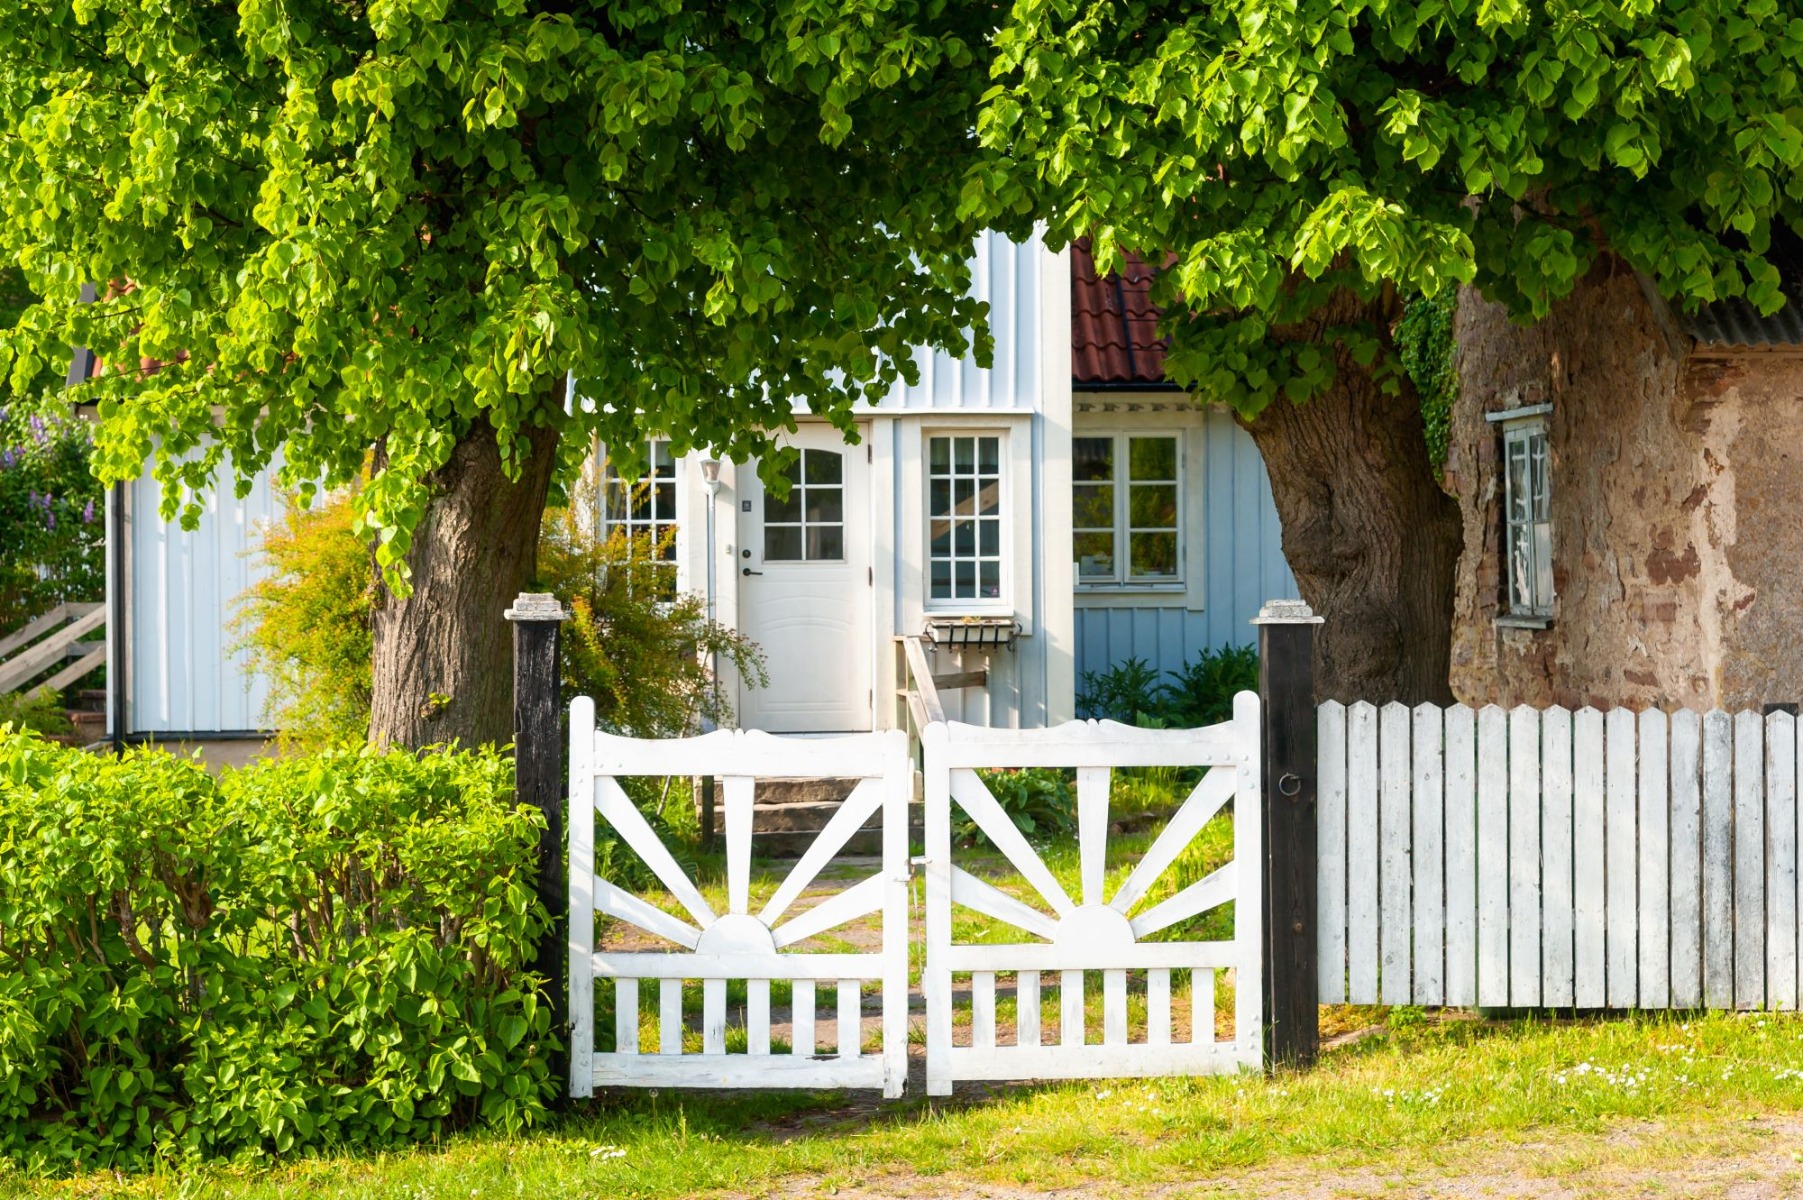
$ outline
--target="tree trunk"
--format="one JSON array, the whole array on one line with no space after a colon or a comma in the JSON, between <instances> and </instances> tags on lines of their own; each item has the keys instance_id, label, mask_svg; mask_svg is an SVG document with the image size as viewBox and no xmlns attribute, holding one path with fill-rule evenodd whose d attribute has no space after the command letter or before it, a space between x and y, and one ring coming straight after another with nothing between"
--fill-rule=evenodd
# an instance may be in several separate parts
<instances>
[{"instance_id":1,"label":"tree trunk","mask_svg":"<svg viewBox=\"0 0 1803 1200\"><path fill-rule=\"evenodd\" d=\"M484 418L459 440L448 463L431 476L432 497L414 532L408 559L412 574L412 594L402 599L382 588L374 619L373 691L370 736L376 743L415 747L455 740L467 746L512 739L512 629L503 614L534 574L540 524L557 456L558 433L538 426L525 433L519 480L507 478L493 429Z\"/></svg>"},{"instance_id":2,"label":"tree trunk","mask_svg":"<svg viewBox=\"0 0 1803 1200\"><path fill-rule=\"evenodd\" d=\"M1326 392L1299 406L1279 399L1251 421L1241 421L1263 454L1282 528L1282 547L1303 599L1325 620L1315 644L1316 697L1351 702L1452 703L1449 678L1455 575L1463 543L1458 504L1438 487L1428 455L1418 397L1405 378L1398 393L1388 396L1369 371L1339 352L1335 381ZM1356 306L1347 298L1322 321L1363 320L1387 330L1391 305L1381 301ZM1317 336L1317 330L1292 329L1278 336Z\"/></svg>"}]
</instances>

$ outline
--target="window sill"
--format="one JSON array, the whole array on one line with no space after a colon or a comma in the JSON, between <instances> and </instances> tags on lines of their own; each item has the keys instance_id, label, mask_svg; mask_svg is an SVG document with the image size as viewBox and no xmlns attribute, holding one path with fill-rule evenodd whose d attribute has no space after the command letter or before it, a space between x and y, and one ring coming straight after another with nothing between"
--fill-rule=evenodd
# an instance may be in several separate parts
<instances>
[{"instance_id":1,"label":"window sill","mask_svg":"<svg viewBox=\"0 0 1803 1200\"><path fill-rule=\"evenodd\" d=\"M1181 595L1187 592L1187 584L1181 580L1152 583L1138 582L1125 584L1115 583L1078 583L1074 589L1076 594L1104 596L1113 595Z\"/></svg>"},{"instance_id":2,"label":"window sill","mask_svg":"<svg viewBox=\"0 0 1803 1200\"><path fill-rule=\"evenodd\" d=\"M1495 627L1505 629L1543 630L1553 627L1553 619L1549 616L1503 614L1494 618L1493 623Z\"/></svg>"}]
</instances>

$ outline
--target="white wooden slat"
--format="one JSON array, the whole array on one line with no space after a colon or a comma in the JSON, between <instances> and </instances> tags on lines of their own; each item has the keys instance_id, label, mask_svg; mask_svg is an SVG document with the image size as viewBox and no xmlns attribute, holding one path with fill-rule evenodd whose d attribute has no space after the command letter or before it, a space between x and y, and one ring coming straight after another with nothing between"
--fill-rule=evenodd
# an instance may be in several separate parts
<instances>
[{"instance_id":1,"label":"white wooden slat","mask_svg":"<svg viewBox=\"0 0 1803 1200\"><path fill-rule=\"evenodd\" d=\"M993 844L1040 894L1061 918L1076 909L1068 895L977 775L973 769L963 768L951 771L950 788L952 797L978 825Z\"/></svg>"},{"instance_id":2,"label":"white wooden slat","mask_svg":"<svg viewBox=\"0 0 1803 1200\"><path fill-rule=\"evenodd\" d=\"M1745 1010L1762 1008L1765 1003L1765 900L1764 873L1766 846L1764 823L1764 741L1765 723L1757 712L1744 711L1734 716L1734 959L1734 1007Z\"/></svg>"},{"instance_id":3,"label":"white wooden slat","mask_svg":"<svg viewBox=\"0 0 1803 1200\"><path fill-rule=\"evenodd\" d=\"M908 734L900 730L822 737L788 737L755 730L719 730L694 737L670 739L642 739L595 730L591 744L593 770L600 776L664 775L723 776L734 775L757 778L863 778L882 773L886 765L907 752Z\"/></svg>"},{"instance_id":4,"label":"white wooden slat","mask_svg":"<svg viewBox=\"0 0 1803 1200\"><path fill-rule=\"evenodd\" d=\"M1346 1001L1347 928L1346 791L1347 785L1346 714L1344 706L1332 700L1318 706L1317 755L1317 832L1319 873L1317 886L1318 972L1321 1003L1336 1004ZM1168 975L1165 980L1168 1004Z\"/></svg>"},{"instance_id":5,"label":"white wooden slat","mask_svg":"<svg viewBox=\"0 0 1803 1200\"><path fill-rule=\"evenodd\" d=\"M743 776L726 776L723 781L723 794L729 901L729 913L743 915L749 913L749 887L753 822L755 802L755 779Z\"/></svg>"},{"instance_id":6,"label":"white wooden slat","mask_svg":"<svg viewBox=\"0 0 1803 1200\"><path fill-rule=\"evenodd\" d=\"M1108 828L1111 770L1106 767L1089 766L1077 768L1078 824L1081 892L1083 905L1099 905L1103 903Z\"/></svg>"},{"instance_id":7,"label":"white wooden slat","mask_svg":"<svg viewBox=\"0 0 1803 1200\"><path fill-rule=\"evenodd\" d=\"M1379 873L1375 868L1379 860L1377 709L1366 702L1357 702L1347 709L1347 753L1346 840L1348 864L1359 864L1359 870L1349 870L1347 911L1348 973L1348 1002L1362 1004L1379 1003Z\"/></svg>"},{"instance_id":8,"label":"white wooden slat","mask_svg":"<svg viewBox=\"0 0 1803 1200\"><path fill-rule=\"evenodd\" d=\"M1183 941L1139 941L1088 939L1063 945L1032 942L1000 944L956 943L945 951L943 961L954 972L962 973L977 970L1011 971L1025 969L1045 971L1122 969L1141 970L1154 967L1185 968L1200 966L1244 969L1243 948L1237 939L1230 941L1195 942ZM798 957L809 961L834 956L808 955Z\"/></svg>"},{"instance_id":9,"label":"white wooden slat","mask_svg":"<svg viewBox=\"0 0 1803 1200\"><path fill-rule=\"evenodd\" d=\"M747 980L747 1004L746 1011L747 1033L747 1052L752 1055L767 1055L771 1053L770 1012L771 981L766 979Z\"/></svg>"},{"instance_id":10,"label":"white wooden slat","mask_svg":"<svg viewBox=\"0 0 1803 1200\"><path fill-rule=\"evenodd\" d=\"M1023 1047L1033 1047L1041 1044L1041 996L1040 973L1035 970L1021 970L1016 975L1016 1015L1017 1045Z\"/></svg>"},{"instance_id":11,"label":"white wooden slat","mask_svg":"<svg viewBox=\"0 0 1803 1200\"><path fill-rule=\"evenodd\" d=\"M773 928L792 904L853 835L859 831L883 803L885 792L884 780L867 778L856 785L791 870L760 913L760 920Z\"/></svg>"},{"instance_id":12,"label":"white wooden slat","mask_svg":"<svg viewBox=\"0 0 1803 1200\"><path fill-rule=\"evenodd\" d=\"M612 980L615 991L615 1054L639 1054L639 980L623 977Z\"/></svg>"},{"instance_id":13,"label":"white wooden slat","mask_svg":"<svg viewBox=\"0 0 1803 1200\"><path fill-rule=\"evenodd\" d=\"M1410 807L1411 767L1410 709L1394 701L1381 708L1379 726L1380 794L1379 805L1379 833L1380 995L1382 1004L1406 1004L1410 1002L1412 945L1411 862L1412 822Z\"/></svg>"},{"instance_id":14,"label":"white wooden slat","mask_svg":"<svg viewBox=\"0 0 1803 1200\"><path fill-rule=\"evenodd\" d=\"M1573 715L1573 768L1574 1004L1579 1008L1602 1008L1607 1003L1606 958L1605 757L1604 718L1600 711L1586 706Z\"/></svg>"},{"instance_id":15,"label":"white wooden slat","mask_svg":"<svg viewBox=\"0 0 1803 1200\"><path fill-rule=\"evenodd\" d=\"M577 1098L592 1095L593 1058L597 1031L592 958L594 947L594 785L586 751L593 735L595 706L591 698L579 697L570 706L569 800L566 806L568 825L568 1009L570 1025L570 1095ZM636 1049L636 1010L633 1036ZM636 1002L636 983L632 990Z\"/></svg>"},{"instance_id":16,"label":"white wooden slat","mask_svg":"<svg viewBox=\"0 0 1803 1200\"><path fill-rule=\"evenodd\" d=\"M715 920L716 915L616 780L608 775L596 778L596 807L671 894L690 914L698 926L705 928Z\"/></svg>"},{"instance_id":17,"label":"white wooden slat","mask_svg":"<svg viewBox=\"0 0 1803 1200\"><path fill-rule=\"evenodd\" d=\"M839 980L837 987L837 1018L836 1055L843 1059L855 1059L861 1055L862 1029L861 988L858 980ZM991 976L990 1000L991 1004L990 1023L991 1040L993 1044L993 976Z\"/></svg>"},{"instance_id":18,"label":"white wooden slat","mask_svg":"<svg viewBox=\"0 0 1803 1200\"><path fill-rule=\"evenodd\" d=\"M1132 920L1130 926L1136 939L1141 939L1234 899L1234 891L1238 878L1237 861L1228 863Z\"/></svg>"},{"instance_id":19,"label":"white wooden slat","mask_svg":"<svg viewBox=\"0 0 1803 1200\"><path fill-rule=\"evenodd\" d=\"M1519 1007L1538 1007L1541 1003L1541 917L1542 913L1541 774L1540 712L1528 706L1518 706L1509 712L1509 754L1508 823L1509 850L1510 1004Z\"/></svg>"},{"instance_id":20,"label":"white wooden slat","mask_svg":"<svg viewBox=\"0 0 1803 1200\"><path fill-rule=\"evenodd\" d=\"M822 932L881 909L886 899L886 881L882 873L877 873L792 917L773 931L774 942L779 949L805 940Z\"/></svg>"},{"instance_id":21,"label":"white wooden slat","mask_svg":"<svg viewBox=\"0 0 1803 1200\"><path fill-rule=\"evenodd\" d=\"M723 979L705 979L703 983L703 1054L718 1055L725 1053L727 981Z\"/></svg>"},{"instance_id":22,"label":"white wooden slat","mask_svg":"<svg viewBox=\"0 0 1803 1200\"><path fill-rule=\"evenodd\" d=\"M991 971L972 972L971 980L972 1002L972 1024L971 1045L982 1050L995 1047L995 973Z\"/></svg>"},{"instance_id":23,"label":"white wooden slat","mask_svg":"<svg viewBox=\"0 0 1803 1200\"><path fill-rule=\"evenodd\" d=\"M1477 713L1477 866L1478 956L1477 997L1479 1005L1505 1007L1510 1003L1509 976L1508 774L1507 713L1495 706L1487 706Z\"/></svg>"},{"instance_id":24,"label":"white wooden slat","mask_svg":"<svg viewBox=\"0 0 1803 1200\"><path fill-rule=\"evenodd\" d=\"M1798 1007L1797 810L1796 773L1796 719L1788 713L1776 712L1766 718L1766 906L1766 967L1767 1007L1788 1012Z\"/></svg>"},{"instance_id":25,"label":"white wooden slat","mask_svg":"<svg viewBox=\"0 0 1803 1200\"><path fill-rule=\"evenodd\" d=\"M1200 969L1192 972L1191 989L1192 1020L1191 1025L1191 1043L1205 1045L1216 1043L1215 1010L1216 979L1214 970Z\"/></svg>"},{"instance_id":26,"label":"white wooden slat","mask_svg":"<svg viewBox=\"0 0 1803 1200\"><path fill-rule=\"evenodd\" d=\"M883 973L883 957L875 953L814 953L780 954L759 951L711 953L612 952L602 951L592 957L597 976L651 979L691 979L695 978L758 979L804 978L823 981L850 977L875 978Z\"/></svg>"},{"instance_id":27,"label":"white wooden slat","mask_svg":"<svg viewBox=\"0 0 1803 1200\"><path fill-rule=\"evenodd\" d=\"M1569 1007L1575 1004L1573 869L1573 763L1571 713L1557 705L1541 713L1542 956L1542 1003L1550 1007Z\"/></svg>"},{"instance_id":28,"label":"white wooden slat","mask_svg":"<svg viewBox=\"0 0 1803 1200\"><path fill-rule=\"evenodd\" d=\"M1234 846L1238 875L1238 894L1245 899L1235 909L1234 936L1236 985L1233 1005L1233 1044L1243 1069L1263 1067L1265 1021L1263 975L1263 904L1258 900L1263 886L1261 865L1265 860L1263 833L1263 802L1260 775L1262 724L1260 699L1255 692L1239 692L1234 698L1234 727L1243 750L1238 773L1241 781L1235 796Z\"/></svg>"},{"instance_id":29,"label":"white wooden slat","mask_svg":"<svg viewBox=\"0 0 1803 1200\"><path fill-rule=\"evenodd\" d=\"M883 1063L876 1057L842 1060L837 1058L724 1056L619 1057L608 1055L598 1058L593 1079L595 1086L616 1086L730 1089L783 1087L817 1089L844 1088L879 1088L884 1086Z\"/></svg>"},{"instance_id":30,"label":"white wooden slat","mask_svg":"<svg viewBox=\"0 0 1803 1200\"><path fill-rule=\"evenodd\" d=\"M1085 1041L1084 1020L1084 973L1080 970L1065 970L1060 973L1060 1044L1067 1047L1084 1045Z\"/></svg>"},{"instance_id":31,"label":"white wooden slat","mask_svg":"<svg viewBox=\"0 0 1803 1200\"><path fill-rule=\"evenodd\" d=\"M1153 968L1147 972L1147 1044L1167 1047L1172 1042L1170 969Z\"/></svg>"},{"instance_id":32,"label":"white wooden slat","mask_svg":"<svg viewBox=\"0 0 1803 1200\"><path fill-rule=\"evenodd\" d=\"M817 1002L816 981L809 979L797 979L792 981L791 1054L797 1056L813 1056L816 1051L816 1010Z\"/></svg>"},{"instance_id":33,"label":"white wooden slat","mask_svg":"<svg viewBox=\"0 0 1803 1200\"><path fill-rule=\"evenodd\" d=\"M1237 784L1235 772L1228 767L1211 768L1169 820L1108 904L1118 911L1127 914L1233 795Z\"/></svg>"},{"instance_id":34,"label":"white wooden slat","mask_svg":"<svg viewBox=\"0 0 1803 1200\"><path fill-rule=\"evenodd\" d=\"M1615 1008L1632 1008L1637 1001L1638 961L1637 924L1638 893L1636 836L1638 736L1635 714L1627 708L1616 708L1606 714L1605 775L1606 969L1608 1006Z\"/></svg>"},{"instance_id":35,"label":"white wooden slat","mask_svg":"<svg viewBox=\"0 0 1803 1200\"><path fill-rule=\"evenodd\" d=\"M659 1021L659 1053L663 1055L680 1055L682 1051L684 1024L682 1008L682 979L666 978L659 981L660 1000Z\"/></svg>"},{"instance_id":36,"label":"white wooden slat","mask_svg":"<svg viewBox=\"0 0 1803 1200\"><path fill-rule=\"evenodd\" d=\"M1703 935L1703 1003L1711 1009L1731 1009L1734 1005L1733 876L1733 721L1727 713L1715 710L1703 716L1701 836Z\"/></svg>"},{"instance_id":37,"label":"white wooden slat","mask_svg":"<svg viewBox=\"0 0 1803 1200\"><path fill-rule=\"evenodd\" d=\"M907 740L896 742L883 782L883 866L889 881L883 919L883 972L879 994L885 1099L897 1099L903 1094L908 1072L910 966L909 957L911 895L909 805L913 789L914 769Z\"/></svg>"},{"instance_id":38,"label":"white wooden slat","mask_svg":"<svg viewBox=\"0 0 1803 1200\"><path fill-rule=\"evenodd\" d=\"M591 909L630 923L641 929L691 950L695 949L700 936L700 931L637 896L591 874L593 900Z\"/></svg>"},{"instance_id":39,"label":"white wooden slat","mask_svg":"<svg viewBox=\"0 0 1803 1200\"><path fill-rule=\"evenodd\" d=\"M951 869L951 902L995 918L1024 931L1049 940L1057 938L1058 921L954 865Z\"/></svg>"},{"instance_id":40,"label":"white wooden slat","mask_svg":"<svg viewBox=\"0 0 1803 1200\"><path fill-rule=\"evenodd\" d=\"M1126 970L1117 968L1103 971L1104 999L1104 1044L1114 1046L1126 1045L1128 1040L1127 975Z\"/></svg>"},{"instance_id":41,"label":"white wooden slat","mask_svg":"<svg viewBox=\"0 0 1803 1200\"><path fill-rule=\"evenodd\" d=\"M1650 708L1639 715L1638 768L1638 828L1639 1006L1649 1009L1670 1008L1670 926L1669 915L1670 851L1669 838L1668 721L1665 713Z\"/></svg>"},{"instance_id":42,"label":"white wooden slat","mask_svg":"<svg viewBox=\"0 0 1803 1200\"><path fill-rule=\"evenodd\" d=\"M1670 869L1670 1002L1675 1009L1693 1008L1702 1005L1702 956L1703 936L1701 850L1701 719L1695 711L1679 710L1670 720L1669 816Z\"/></svg>"},{"instance_id":43,"label":"white wooden slat","mask_svg":"<svg viewBox=\"0 0 1803 1200\"><path fill-rule=\"evenodd\" d=\"M1445 787L1446 987L1445 1002L1450 1005L1473 1005L1477 1003L1477 928L1476 905L1477 852L1475 773L1476 723L1473 709L1459 704L1446 710L1444 721L1445 737Z\"/></svg>"},{"instance_id":44,"label":"white wooden slat","mask_svg":"<svg viewBox=\"0 0 1803 1200\"><path fill-rule=\"evenodd\" d=\"M1423 703L1413 710L1412 842L1414 935L1412 1003L1437 1007L1445 1002L1444 956L1445 952L1443 713L1438 706Z\"/></svg>"},{"instance_id":45,"label":"white wooden slat","mask_svg":"<svg viewBox=\"0 0 1803 1200\"><path fill-rule=\"evenodd\" d=\"M1107 720L1094 721L1076 720L1048 727L1009 729L999 743L995 728L954 721L944 723L939 760L951 769L1048 767L1052 768L1234 765L1246 751L1236 709L1235 720L1197 729L1146 729ZM1256 703L1256 693L1242 692L1249 697Z\"/></svg>"}]
</instances>

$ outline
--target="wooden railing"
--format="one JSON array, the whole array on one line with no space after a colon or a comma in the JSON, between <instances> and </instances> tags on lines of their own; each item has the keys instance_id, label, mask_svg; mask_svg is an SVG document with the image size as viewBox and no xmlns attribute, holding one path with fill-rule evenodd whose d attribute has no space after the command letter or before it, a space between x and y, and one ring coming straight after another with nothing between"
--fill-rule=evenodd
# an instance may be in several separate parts
<instances>
[{"instance_id":1,"label":"wooden railing","mask_svg":"<svg viewBox=\"0 0 1803 1200\"><path fill-rule=\"evenodd\" d=\"M69 656L70 650L87 635L105 626L106 606L96 603L63 603L0 640L0 693L16 690ZM36 689L60 690L103 665L106 660L106 648L102 645L87 652L37 685Z\"/></svg>"},{"instance_id":2,"label":"wooden railing","mask_svg":"<svg viewBox=\"0 0 1803 1200\"><path fill-rule=\"evenodd\" d=\"M938 687L927 660L922 639L917 636L899 636L895 638L897 659L896 671L898 708L896 725L907 730L914 741L933 722L944 722L945 714L938 692Z\"/></svg>"}]
</instances>

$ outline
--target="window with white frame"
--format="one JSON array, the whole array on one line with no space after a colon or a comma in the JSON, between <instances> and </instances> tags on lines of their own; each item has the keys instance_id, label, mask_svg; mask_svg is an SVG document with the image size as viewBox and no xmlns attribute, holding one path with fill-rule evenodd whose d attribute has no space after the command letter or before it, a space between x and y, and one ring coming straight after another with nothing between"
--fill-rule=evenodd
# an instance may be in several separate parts
<instances>
[{"instance_id":1,"label":"window with white frame","mask_svg":"<svg viewBox=\"0 0 1803 1200\"><path fill-rule=\"evenodd\" d=\"M786 496L780 499L767 490L764 497L764 557L767 562L797 562L844 561L845 555L844 482L844 455L840 452L804 447L783 471L789 485Z\"/></svg>"},{"instance_id":2,"label":"window with white frame","mask_svg":"<svg viewBox=\"0 0 1803 1200\"><path fill-rule=\"evenodd\" d=\"M1554 600L1551 543L1549 454L1547 417L1550 406L1488 414L1490 420L1501 425L1504 488L1504 543L1508 614L1515 617L1551 618Z\"/></svg>"},{"instance_id":3,"label":"window with white frame","mask_svg":"<svg viewBox=\"0 0 1803 1200\"><path fill-rule=\"evenodd\" d=\"M1003 596L1002 491L1001 437L994 434L938 435L928 437L928 596L930 601L999 601Z\"/></svg>"},{"instance_id":4,"label":"window with white frame","mask_svg":"<svg viewBox=\"0 0 1803 1200\"><path fill-rule=\"evenodd\" d=\"M677 555L676 538L678 528L676 462L667 439L654 439L647 446L644 472L631 478L622 475L615 460L610 456L606 462L603 493L605 532L610 535L620 530L632 539L634 545L674 564Z\"/></svg>"},{"instance_id":5,"label":"window with white frame","mask_svg":"<svg viewBox=\"0 0 1803 1200\"><path fill-rule=\"evenodd\" d=\"M1181 509L1181 456L1179 436L1173 433L1120 433L1073 437L1073 530L1078 586L1157 586L1182 582Z\"/></svg>"}]
</instances>

